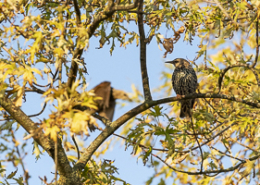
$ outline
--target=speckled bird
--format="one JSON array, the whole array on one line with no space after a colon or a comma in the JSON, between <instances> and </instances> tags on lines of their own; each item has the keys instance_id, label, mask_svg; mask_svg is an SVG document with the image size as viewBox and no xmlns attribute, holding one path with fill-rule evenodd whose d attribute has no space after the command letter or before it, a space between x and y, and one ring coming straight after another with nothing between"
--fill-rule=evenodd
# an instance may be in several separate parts
<instances>
[{"instance_id":1,"label":"speckled bird","mask_svg":"<svg viewBox=\"0 0 260 185\"><path fill-rule=\"evenodd\" d=\"M165 62L168 63L175 65L175 69L172 76L172 86L178 97L182 95L186 95L197 92L196 91L197 85L197 76L195 72L190 63L186 60L182 58L177 58L172 61ZM182 100L180 101L181 105L181 109L180 116L182 118L186 117L190 117L191 113L190 110L192 109L195 102L195 99L191 99L187 100Z\"/></svg>"}]
</instances>

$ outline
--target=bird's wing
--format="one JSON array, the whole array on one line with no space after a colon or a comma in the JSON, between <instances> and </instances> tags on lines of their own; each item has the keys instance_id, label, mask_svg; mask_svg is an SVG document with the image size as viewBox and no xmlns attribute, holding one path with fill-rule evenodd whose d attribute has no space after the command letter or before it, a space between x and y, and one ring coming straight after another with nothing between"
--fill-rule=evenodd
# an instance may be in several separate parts
<instances>
[{"instance_id":1,"label":"bird's wing","mask_svg":"<svg viewBox=\"0 0 260 185\"><path fill-rule=\"evenodd\" d=\"M106 81L101 83L92 89L94 90L94 91L96 95L97 96L102 98L102 100L98 100L97 102L99 110L97 110L99 111L97 112L102 111L109 107L109 103L111 94L111 83Z\"/></svg>"},{"instance_id":2,"label":"bird's wing","mask_svg":"<svg viewBox=\"0 0 260 185\"><path fill-rule=\"evenodd\" d=\"M191 69L190 68L189 73L187 77L187 79L189 90L188 88L188 93L192 93L196 92L197 86L197 76L195 71L193 70L195 69Z\"/></svg>"},{"instance_id":3,"label":"bird's wing","mask_svg":"<svg viewBox=\"0 0 260 185\"><path fill-rule=\"evenodd\" d=\"M100 116L102 116L108 119L112 122L115 109L115 107L116 103L114 99L110 101L109 107L105 109L101 112L100 113L99 112Z\"/></svg>"}]
</instances>

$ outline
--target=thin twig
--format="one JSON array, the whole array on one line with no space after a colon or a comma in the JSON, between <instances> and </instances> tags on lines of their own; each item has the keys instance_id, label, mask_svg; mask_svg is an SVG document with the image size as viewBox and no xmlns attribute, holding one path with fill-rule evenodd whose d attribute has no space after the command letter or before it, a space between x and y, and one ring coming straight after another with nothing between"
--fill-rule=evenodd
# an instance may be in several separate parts
<instances>
[{"instance_id":1,"label":"thin twig","mask_svg":"<svg viewBox=\"0 0 260 185\"><path fill-rule=\"evenodd\" d=\"M15 146L20 162L20 163L22 167L24 174L25 184L28 185L28 181L29 177L28 171L26 170L23 162L23 158L22 158L20 153L19 148L16 144L17 143L13 143L15 144ZM13 130L11 130L11 134L13 139L13 142L17 141L16 140Z\"/></svg>"},{"instance_id":2,"label":"thin twig","mask_svg":"<svg viewBox=\"0 0 260 185\"><path fill-rule=\"evenodd\" d=\"M214 0L214 1L221 11L230 19L231 19L232 22L234 22L232 18L231 17L227 12L218 1L219 0Z\"/></svg>"},{"instance_id":3,"label":"thin twig","mask_svg":"<svg viewBox=\"0 0 260 185\"><path fill-rule=\"evenodd\" d=\"M51 85L51 83L50 83L46 85L41 85L34 82L32 83L35 85L41 87L47 87Z\"/></svg>"},{"instance_id":4,"label":"thin twig","mask_svg":"<svg viewBox=\"0 0 260 185\"><path fill-rule=\"evenodd\" d=\"M58 140L58 136L55 137L57 137L55 143L55 185L57 185L57 173L58 169L57 171L58 167L58 143L57 145Z\"/></svg>"},{"instance_id":5,"label":"thin twig","mask_svg":"<svg viewBox=\"0 0 260 185\"><path fill-rule=\"evenodd\" d=\"M191 123L193 131L193 132L195 135L194 136L199 148L201 155L201 167L200 172L203 172L203 166L204 158L202 149L197 137L193 123L192 118L190 111L189 110L189 115L191 119Z\"/></svg>"},{"instance_id":6,"label":"thin twig","mask_svg":"<svg viewBox=\"0 0 260 185\"><path fill-rule=\"evenodd\" d=\"M32 91L36 92L40 94L42 94L46 92L38 88L33 85L30 85L32 89ZM24 90L28 90L30 89L26 89Z\"/></svg>"},{"instance_id":7,"label":"thin twig","mask_svg":"<svg viewBox=\"0 0 260 185\"><path fill-rule=\"evenodd\" d=\"M258 27L259 18L257 15L256 26L256 54L254 63L252 63L252 65L250 67L254 68L257 63L258 59L259 51L259 43L258 36L259 38Z\"/></svg>"},{"instance_id":8,"label":"thin twig","mask_svg":"<svg viewBox=\"0 0 260 185\"><path fill-rule=\"evenodd\" d=\"M11 53L13 52L10 52L5 46L2 47L13 59L18 58ZM0 39L0 43L3 43L2 39L1 41Z\"/></svg>"},{"instance_id":9,"label":"thin twig","mask_svg":"<svg viewBox=\"0 0 260 185\"><path fill-rule=\"evenodd\" d=\"M140 144L137 145L142 148L149 149L157 151L166 152L170 150L164 149L159 149L151 147L150 147ZM120 135L113 133L113 135L114 135L125 140L128 140L126 138ZM137 144L134 142L132 142L132 144Z\"/></svg>"},{"instance_id":10,"label":"thin twig","mask_svg":"<svg viewBox=\"0 0 260 185\"><path fill-rule=\"evenodd\" d=\"M244 145L244 144L237 141L231 138L228 139L246 148L255 152L255 153L259 153L260 152L256 150L251 148L246 145Z\"/></svg>"},{"instance_id":11,"label":"thin twig","mask_svg":"<svg viewBox=\"0 0 260 185\"><path fill-rule=\"evenodd\" d=\"M74 133L72 136L72 139L76 147L78 158L79 160L80 158L80 153L78 145L75 139Z\"/></svg>"},{"instance_id":12,"label":"thin twig","mask_svg":"<svg viewBox=\"0 0 260 185\"><path fill-rule=\"evenodd\" d=\"M39 113L31 115L28 115L28 117L31 117L40 116L38 115L42 114L46 107L47 103L45 102L43 107L41 111Z\"/></svg>"},{"instance_id":13,"label":"thin twig","mask_svg":"<svg viewBox=\"0 0 260 185\"><path fill-rule=\"evenodd\" d=\"M234 157L230 155L219 150L212 146L209 147L215 150L224 155L234 159L238 160L242 162L245 162L245 160L240 159L236 157Z\"/></svg>"},{"instance_id":14,"label":"thin twig","mask_svg":"<svg viewBox=\"0 0 260 185\"><path fill-rule=\"evenodd\" d=\"M61 60L59 60L58 71L59 71L58 74L59 74L58 77L58 83L61 88L62 84L62 64Z\"/></svg>"}]
</instances>

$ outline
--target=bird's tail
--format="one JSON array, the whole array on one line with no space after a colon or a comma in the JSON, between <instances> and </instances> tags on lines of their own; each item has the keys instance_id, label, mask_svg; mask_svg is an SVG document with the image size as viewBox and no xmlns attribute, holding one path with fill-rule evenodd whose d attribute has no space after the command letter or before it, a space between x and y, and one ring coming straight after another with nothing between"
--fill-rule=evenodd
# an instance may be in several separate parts
<instances>
[{"instance_id":1,"label":"bird's tail","mask_svg":"<svg viewBox=\"0 0 260 185\"><path fill-rule=\"evenodd\" d=\"M185 101L181 101L181 107L180 118L182 118L187 117L187 118L191 117L191 110L193 107L193 105L195 101L193 100L183 100Z\"/></svg>"}]
</instances>

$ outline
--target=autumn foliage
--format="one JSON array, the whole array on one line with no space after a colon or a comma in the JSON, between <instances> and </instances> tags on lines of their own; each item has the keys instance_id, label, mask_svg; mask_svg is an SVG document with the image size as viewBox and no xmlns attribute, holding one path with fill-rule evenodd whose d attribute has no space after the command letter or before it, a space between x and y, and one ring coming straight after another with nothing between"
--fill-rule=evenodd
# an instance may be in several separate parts
<instances>
[{"instance_id":1,"label":"autumn foliage","mask_svg":"<svg viewBox=\"0 0 260 185\"><path fill-rule=\"evenodd\" d=\"M29 184L30 175L23 163L24 148L33 145L33 153L38 161L44 151L55 163L56 169L52 180L38 174L44 184L128 184L124 180L117 178L117 169L110 160L98 160L99 156L106 152L111 143L108 137L114 134L117 129L122 128L121 135L116 135L119 140L114 141L124 141L126 148L131 149L136 158L141 158L144 164L152 167L154 172L149 179L145 179L147 184L151 184L154 179L160 178L160 184L165 184L168 179L177 184L246 184L259 182L260 172L259 158L260 125L259 34L260 1L256 0L155 0L148 1L138 0L40 0L5 0L0 2L0 109L1 113L0 132L0 152L6 155L0 155L1 184L7 184L14 181L19 184ZM111 56L117 47L126 47L132 44L137 45L139 49L142 83L142 91L133 84L131 98L136 106L112 122L92 112L97 109L96 100L100 99L87 86L86 76L88 72L87 62L82 55L87 51L92 37L100 39L98 49L102 50L105 44L109 44ZM197 55L189 59L197 74L199 83L197 93L183 96L182 99L197 98L192 114L192 119L182 119L178 118L180 106L176 97L168 98L172 93L171 77L173 69L166 69L161 74L161 84L154 90L150 89L146 63L147 45L158 43L158 49L164 50L164 58L170 55L181 41L191 45L197 39L201 44L192 46L197 49ZM87 148L80 147L81 158L77 159L75 145L70 140L72 134L83 138L91 134L88 127L90 122L97 125L101 123L99 119L107 125ZM37 114L26 114L22 111L25 101L30 98L29 93L41 94L44 99L42 111ZM13 173L5 174L7 163L12 163L14 167ZM135 22L135 31L129 31L125 23ZM17 165L22 165L23 176L16 176ZM166 98L155 100L153 95L159 92ZM51 107L47 117L40 117L47 107ZM22 140L17 139L17 132L25 132ZM78 106L89 108L83 110L74 108Z\"/></svg>"}]
</instances>

